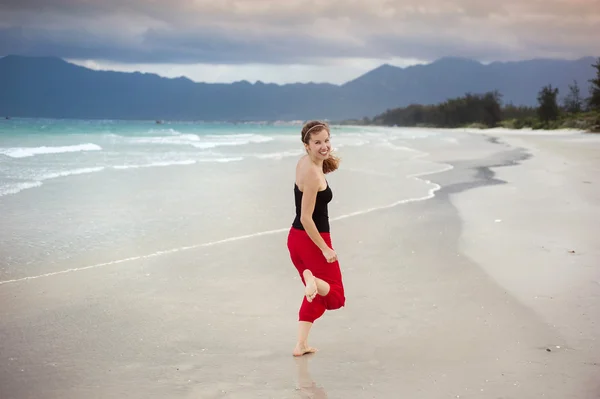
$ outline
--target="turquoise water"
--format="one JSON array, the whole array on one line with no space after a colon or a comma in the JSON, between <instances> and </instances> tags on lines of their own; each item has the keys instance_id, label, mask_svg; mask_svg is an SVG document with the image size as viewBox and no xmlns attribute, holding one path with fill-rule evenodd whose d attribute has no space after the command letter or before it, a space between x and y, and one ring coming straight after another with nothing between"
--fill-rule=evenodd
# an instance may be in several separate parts
<instances>
[{"instance_id":1,"label":"turquoise water","mask_svg":"<svg viewBox=\"0 0 600 399\"><path fill-rule=\"evenodd\" d=\"M300 137L301 124L259 124L156 123L152 121L93 121L12 119L0 121L0 222L3 228L0 234L0 281L23 278L163 251L289 227L294 215L293 200L294 168L297 160L304 152ZM398 129L334 126L332 130L332 145L343 161L340 170L327 177L335 193L330 212L333 220L408 200L429 198L439 186L416 176L445 168L423 159L425 154L411 149L411 143L421 140L436 140L440 133L422 129Z\"/></svg>"},{"instance_id":2,"label":"turquoise water","mask_svg":"<svg viewBox=\"0 0 600 399\"><path fill-rule=\"evenodd\" d=\"M278 145L267 144L275 140L286 141L299 129L295 126L243 125L187 123L157 124L151 121L130 122L116 121L11 120L0 123L0 195L15 194L22 190L40 186L44 181L76 174L101 172L106 169L120 169L193 164L200 162L237 162L249 157L276 157L292 155L280 150ZM293 148L293 155L300 154L298 148Z\"/></svg>"}]
</instances>

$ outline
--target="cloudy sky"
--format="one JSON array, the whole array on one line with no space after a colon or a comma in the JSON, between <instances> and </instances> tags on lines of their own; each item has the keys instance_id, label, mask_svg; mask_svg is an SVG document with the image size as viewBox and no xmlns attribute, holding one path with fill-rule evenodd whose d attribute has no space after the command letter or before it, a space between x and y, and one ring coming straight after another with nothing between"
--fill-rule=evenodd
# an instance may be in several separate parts
<instances>
[{"instance_id":1,"label":"cloudy sky","mask_svg":"<svg viewBox=\"0 0 600 399\"><path fill-rule=\"evenodd\" d=\"M282 83L309 81L343 83L383 63L401 66L430 62L444 56L470 57L485 62L543 57L572 59L590 55L600 57L600 0L272 0L0 0L0 54L55 55L91 68L130 71L147 71L170 77L186 76L195 81L226 82L242 80Z\"/></svg>"}]
</instances>

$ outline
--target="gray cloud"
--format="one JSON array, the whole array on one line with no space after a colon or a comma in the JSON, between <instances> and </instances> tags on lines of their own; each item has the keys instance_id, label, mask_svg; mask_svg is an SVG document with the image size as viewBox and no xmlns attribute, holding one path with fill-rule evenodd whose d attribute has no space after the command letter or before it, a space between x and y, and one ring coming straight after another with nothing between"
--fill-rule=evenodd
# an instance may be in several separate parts
<instances>
[{"instance_id":1,"label":"gray cloud","mask_svg":"<svg viewBox=\"0 0 600 399\"><path fill-rule=\"evenodd\" d=\"M388 58L412 58L428 60L450 55L472 57L483 61L543 57L575 57L600 54L600 0L507 0L503 2L483 2L476 0L328 0L290 0L282 1L262 0L128 1L106 0L93 2L84 0L4 0L0 6L0 54L53 55L74 59L93 59L124 63L318 63L341 57Z\"/></svg>"}]
</instances>

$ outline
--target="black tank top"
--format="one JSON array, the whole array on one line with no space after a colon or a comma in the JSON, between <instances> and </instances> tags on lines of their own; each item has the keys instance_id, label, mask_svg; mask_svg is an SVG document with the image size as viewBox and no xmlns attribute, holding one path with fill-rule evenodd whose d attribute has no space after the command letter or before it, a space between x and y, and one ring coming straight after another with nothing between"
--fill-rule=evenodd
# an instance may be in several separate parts
<instances>
[{"instance_id":1,"label":"black tank top","mask_svg":"<svg viewBox=\"0 0 600 399\"><path fill-rule=\"evenodd\" d=\"M333 196L332 191L328 183L326 189L317 192L316 200L312 218L319 232L330 233L330 228L328 214L328 203L332 200ZM296 215L292 225L293 227L301 230L305 230L300 220L301 214L301 208L303 193L295 183L294 188Z\"/></svg>"}]
</instances>

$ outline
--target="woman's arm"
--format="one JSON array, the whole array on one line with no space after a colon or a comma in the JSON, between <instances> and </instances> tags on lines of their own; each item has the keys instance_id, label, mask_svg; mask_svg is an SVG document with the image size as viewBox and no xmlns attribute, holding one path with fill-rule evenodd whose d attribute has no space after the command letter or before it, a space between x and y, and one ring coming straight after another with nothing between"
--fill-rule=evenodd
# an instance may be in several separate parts
<instances>
[{"instance_id":1,"label":"woman's arm","mask_svg":"<svg viewBox=\"0 0 600 399\"><path fill-rule=\"evenodd\" d=\"M301 207L301 215L300 220L305 230L314 243L319 247L329 262L335 261L336 256L335 252L326 243L320 234L312 218L312 213L313 215L317 195L319 188L320 180L317 173L309 173L303 185L303 195Z\"/></svg>"}]
</instances>

